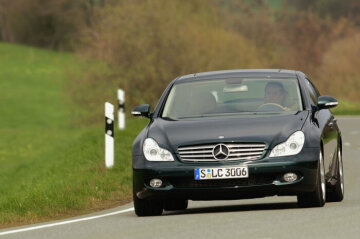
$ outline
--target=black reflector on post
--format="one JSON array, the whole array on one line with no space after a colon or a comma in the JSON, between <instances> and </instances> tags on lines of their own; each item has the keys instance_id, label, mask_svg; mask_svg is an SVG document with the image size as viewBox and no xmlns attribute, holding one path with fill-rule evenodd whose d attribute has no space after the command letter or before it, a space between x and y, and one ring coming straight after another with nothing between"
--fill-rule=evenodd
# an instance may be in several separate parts
<instances>
[{"instance_id":1,"label":"black reflector on post","mask_svg":"<svg viewBox=\"0 0 360 239\"><path fill-rule=\"evenodd\" d=\"M114 107L111 103L107 102L105 104L105 162L106 168L112 168L114 164Z\"/></svg>"}]
</instances>

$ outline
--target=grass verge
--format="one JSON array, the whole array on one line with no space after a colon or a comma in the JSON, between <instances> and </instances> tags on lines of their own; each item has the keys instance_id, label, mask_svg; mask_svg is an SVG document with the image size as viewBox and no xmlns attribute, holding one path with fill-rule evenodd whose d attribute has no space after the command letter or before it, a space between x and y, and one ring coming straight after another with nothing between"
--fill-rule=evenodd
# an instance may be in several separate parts
<instances>
[{"instance_id":1,"label":"grass verge","mask_svg":"<svg viewBox=\"0 0 360 239\"><path fill-rule=\"evenodd\" d=\"M356 102L346 101L348 100L341 100L340 98L339 103L339 105L331 111L336 115L360 115L360 103Z\"/></svg>"},{"instance_id":2,"label":"grass verge","mask_svg":"<svg viewBox=\"0 0 360 239\"><path fill-rule=\"evenodd\" d=\"M122 203L131 201L131 148L132 142L138 133L148 121L141 119L132 119L127 121L127 127L125 131L115 131L116 152L115 167L109 171L104 168L104 134L103 125L86 126L74 123L78 114L87 110L70 104L64 89L66 81L66 71L77 71L76 63L71 55L64 53L59 53L4 43L0 43L0 135L0 207L0 227L6 227L31 223L74 215L118 205Z\"/></svg>"}]
</instances>

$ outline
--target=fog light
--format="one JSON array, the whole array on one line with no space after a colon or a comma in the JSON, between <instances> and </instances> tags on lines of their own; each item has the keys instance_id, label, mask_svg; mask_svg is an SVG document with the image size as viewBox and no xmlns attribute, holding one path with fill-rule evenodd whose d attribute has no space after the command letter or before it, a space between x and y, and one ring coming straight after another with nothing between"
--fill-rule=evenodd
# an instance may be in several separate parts
<instances>
[{"instance_id":1,"label":"fog light","mask_svg":"<svg viewBox=\"0 0 360 239\"><path fill-rule=\"evenodd\" d=\"M150 182L150 186L156 188L161 187L162 183L162 180L158 179L151 179Z\"/></svg>"},{"instance_id":2,"label":"fog light","mask_svg":"<svg viewBox=\"0 0 360 239\"><path fill-rule=\"evenodd\" d=\"M297 175L294 173L287 173L283 175L283 177L284 181L289 182L293 182L297 179Z\"/></svg>"}]
</instances>

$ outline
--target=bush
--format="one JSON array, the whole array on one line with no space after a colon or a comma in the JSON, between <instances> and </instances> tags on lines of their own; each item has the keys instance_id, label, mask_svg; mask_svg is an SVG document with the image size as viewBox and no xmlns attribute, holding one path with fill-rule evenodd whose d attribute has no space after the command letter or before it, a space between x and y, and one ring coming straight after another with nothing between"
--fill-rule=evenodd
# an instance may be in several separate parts
<instances>
[{"instance_id":1,"label":"bush","mask_svg":"<svg viewBox=\"0 0 360 239\"><path fill-rule=\"evenodd\" d=\"M76 0L78 1L69 0L1 0L0 5L0 40L20 43L44 47L48 48L63 49L67 50L72 49L73 44L80 29L89 22L91 17L92 5L90 0Z\"/></svg>"},{"instance_id":2,"label":"bush","mask_svg":"<svg viewBox=\"0 0 360 239\"><path fill-rule=\"evenodd\" d=\"M98 59L106 63L106 70L100 73L87 74L75 84L81 88L83 93L78 94L78 101L84 102L88 105L99 105L95 113L104 110L98 103L115 97L115 88L113 95L109 95L106 89L102 95L99 91L114 85L124 88L127 93L127 99L131 106L146 102L154 106L166 86L172 80L179 75L212 70L240 68L257 68L263 66L262 60L254 44L241 35L225 30L220 26L216 8L202 0L192 2L182 1L124 1L114 6L104 8L97 15L98 21L83 34L83 47L81 51L82 56ZM98 94L90 96L84 93L96 87Z\"/></svg>"},{"instance_id":3,"label":"bush","mask_svg":"<svg viewBox=\"0 0 360 239\"><path fill-rule=\"evenodd\" d=\"M120 87L126 90L127 105L133 106L142 103L150 103L153 107L164 89L176 76L205 71L246 68L283 68L303 71L311 78L324 94L332 94L342 98L346 91L352 92L356 83L353 76L331 66L331 58L340 53L335 50L340 49L346 52L352 50L345 47L345 42L350 42L353 36L360 32L351 19L343 18L335 21L330 18L322 18L310 10L300 11L290 8L271 9L259 1L253 2L196 0L192 1L138 0L125 0L121 1L111 1L95 11L90 25L82 32L77 51L84 63L83 75L74 78L69 91L73 99L83 106L91 109L92 115L86 119L91 122L103 120L98 116L103 114L103 102L108 101L115 103L116 89ZM326 75L337 76L329 87L329 79ZM351 93L348 99L357 99L355 93ZM356 67L347 63L352 70L356 72ZM356 57L353 53L341 57ZM347 82L347 84L337 87L342 82Z\"/></svg>"},{"instance_id":4,"label":"bush","mask_svg":"<svg viewBox=\"0 0 360 239\"><path fill-rule=\"evenodd\" d=\"M335 96L354 101L360 102L360 96L359 92L360 86L360 46L359 44L360 40L360 33L356 33L356 34L345 37L333 43L329 51L325 54L322 66L319 69L319 78L321 89L322 91Z\"/></svg>"}]
</instances>

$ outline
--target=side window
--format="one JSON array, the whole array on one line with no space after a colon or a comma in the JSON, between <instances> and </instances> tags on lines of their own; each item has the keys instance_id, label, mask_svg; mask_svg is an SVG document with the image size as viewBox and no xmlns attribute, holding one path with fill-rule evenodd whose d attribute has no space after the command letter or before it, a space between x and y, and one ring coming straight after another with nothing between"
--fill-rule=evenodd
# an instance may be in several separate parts
<instances>
[{"instance_id":1,"label":"side window","mask_svg":"<svg viewBox=\"0 0 360 239\"><path fill-rule=\"evenodd\" d=\"M313 104L315 105L317 104L317 100L320 95L318 91L313 85L308 78L305 78L306 86L307 89L310 97L311 99Z\"/></svg>"}]
</instances>

